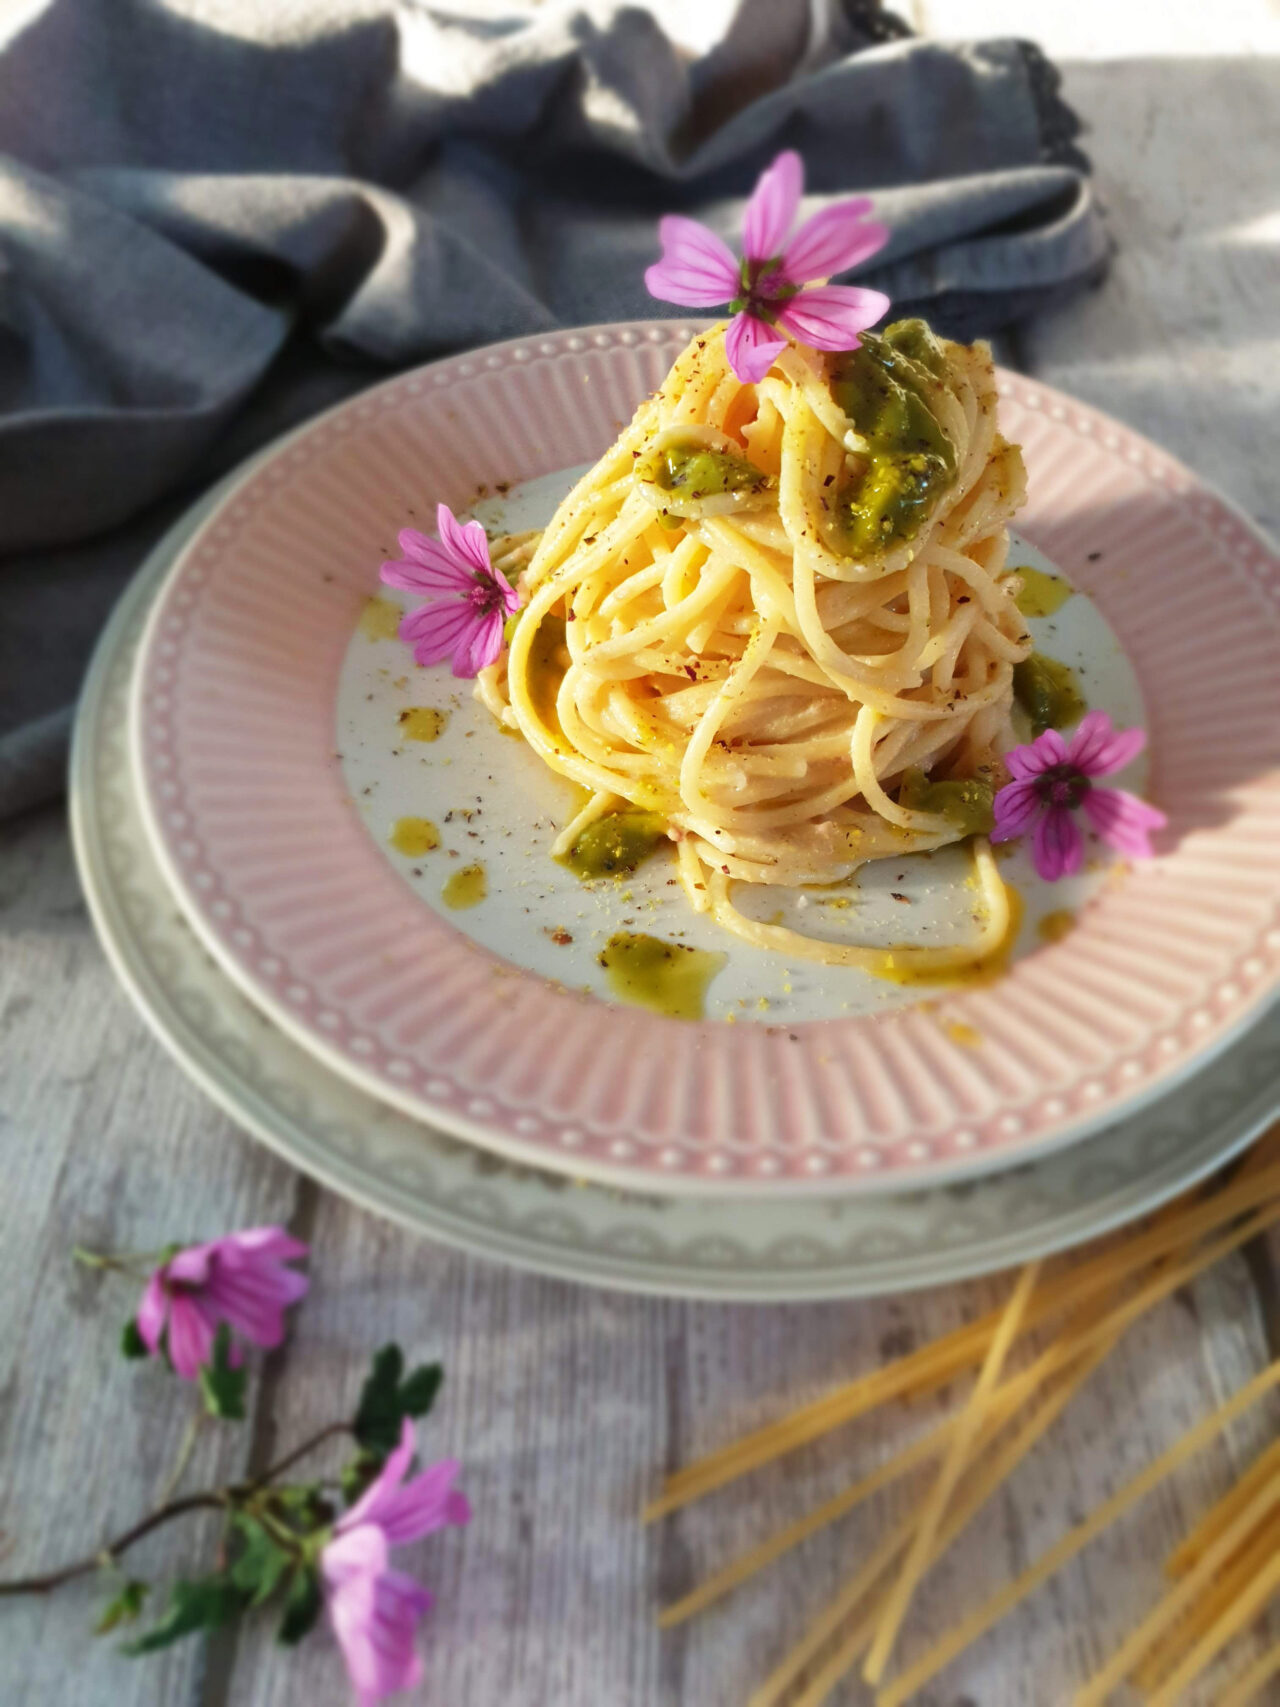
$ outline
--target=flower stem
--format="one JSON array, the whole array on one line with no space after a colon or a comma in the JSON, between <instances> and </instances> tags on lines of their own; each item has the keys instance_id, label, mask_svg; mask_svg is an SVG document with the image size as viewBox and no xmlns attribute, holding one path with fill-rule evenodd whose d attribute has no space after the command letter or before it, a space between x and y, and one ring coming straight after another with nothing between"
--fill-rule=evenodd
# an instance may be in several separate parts
<instances>
[{"instance_id":1,"label":"flower stem","mask_svg":"<svg viewBox=\"0 0 1280 1707\"><path fill-rule=\"evenodd\" d=\"M254 1479L215 1490L208 1490L172 1500L88 1556L54 1572L0 1582L0 1597L47 1593L70 1581L116 1562L117 1558L146 1535L182 1515L201 1509L237 1509L329 1438L353 1433L350 1420L328 1424ZM177 1474L181 1473L190 1450L184 1439ZM187 1432L193 1440L198 1416Z\"/></svg>"},{"instance_id":2,"label":"flower stem","mask_svg":"<svg viewBox=\"0 0 1280 1707\"><path fill-rule=\"evenodd\" d=\"M271 1483L287 1469L327 1440L336 1436L353 1433L351 1421L344 1420L330 1424L310 1437L282 1459L266 1470L257 1478L253 1486L262 1487Z\"/></svg>"},{"instance_id":3,"label":"flower stem","mask_svg":"<svg viewBox=\"0 0 1280 1707\"><path fill-rule=\"evenodd\" d=\"M134 1279L146 1277L150 1272L151 1259L145 1254L123 1253L99 1253L78 1245L72 1248L71 1255L73 1260L88 1268L124 1274Z\"/></svg>"},{"instance_id":4,"label":"flower stem","mask_svg":"<svg viewBox=\"0 0 1280 1707\"><path fill-rule=\"evenodd\" d=\"M204 1411L196 1410L190 1417L183 1434L175 1461L157 1496L158 1502L162 1505L168 1502L173 1496L190 1461L204 1417Z\"/></svg>"},{"instance_id":5,"label":"flower stem","mask_svg":"<svg viewBox=\"0 0 1280 1707\"><path fill-rule=\"evenodd\" d=\"M149 1533L180 1516L199 1509L222 1509L226 1504L225 1496L212 1490L184 1497L165 1505L90 1555L55 1572L0 1582L0 1596L47 1593L70 1581L115 1562L118 1557Z\"/></svg>"}]
</instances>

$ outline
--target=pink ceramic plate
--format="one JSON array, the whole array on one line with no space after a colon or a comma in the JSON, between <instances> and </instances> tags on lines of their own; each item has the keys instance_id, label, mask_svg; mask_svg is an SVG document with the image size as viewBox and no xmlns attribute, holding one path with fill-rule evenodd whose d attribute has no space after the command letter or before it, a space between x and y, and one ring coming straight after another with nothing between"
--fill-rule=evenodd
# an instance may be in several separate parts
<instances>
[{"instance_id":1,"label":"pink ceramic plate","mask_svg":"<svg viewBox=\"0 0 1280 1707\"><path fill-rule=\"evenodd\" d=\"M1024 446L1032 493L1019 527L1101 610L1124 646L1147 701L1152 793L1172 820L1157 861L1101 888L1067 938L1026 955L995 986L944 994L945 1026L934 1003L847 1016L833 997L827 1017L738 1024L675 1021L566 988L485 948L417 894L367 828L344 776L335 730L337 682L356 622L397 528L441 499L461 509L482 485L527 481L596 457L663 373L692 328L667 321L567 333L505 345L404 376L321 418L248 474L182 554L156 603L135 682L134 733L142 794L160 859L200 936L245 991L325 1062L392 1103L489 1146L562 1170L671 1191L898 1189L1010 1164L1081 1136L1194 1071L1266 1004L1280 971L1280 560L1237 514L1161 451L1085 407L1011 374L1002 376L1002 428ZM517 836L526 802L506 803Z\"/></svg>"}]
</instances>

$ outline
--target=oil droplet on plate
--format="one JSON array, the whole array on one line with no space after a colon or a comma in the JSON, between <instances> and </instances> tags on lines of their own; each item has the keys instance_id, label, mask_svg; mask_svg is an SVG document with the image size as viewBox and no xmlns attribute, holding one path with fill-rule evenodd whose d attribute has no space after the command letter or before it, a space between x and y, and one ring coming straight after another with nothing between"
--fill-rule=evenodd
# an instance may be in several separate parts
<instances>
[{"instance_id":1,"label":"oil droplet on plate","mask_svg":"<svg viewBox=\"0 0 1280 1707\"><path fill-rule=\"evenodd\" d=\"M375 595L366 601L361 613L358 624L360 632L369 640L392 639L396 637L404 612L395 602Z\"/></svg>"},{"instance_id":2,"label":"oil droplet on plate","mask_svg":"<svg viewBox=\"0 0 1280 1707\"><path fill-rule=\"evenodd\" d=\"M958 1046L972 1049L980 1047L983 1041L982 1034L974 1027L961 1021L949 1020L944 1022L942 1028L946 1036Z\"/></svg>"},{"instance_id":3,"label":"oil droplet on plate","mask_svg":"<svg viewBox=\"0 0 1280 1707\"><path fill-rule=\"evenodd\" d=\"M713 978L723 969L728 957L724 953L699 950L641 933L621 932L612 935L598 958L607 975L610 990L618 999L672 1017L684 1019L703 1018L706 992Z\"/></svg>"},{"instance_id":4,"label":"oil droplet on plate","mask_svg":"<svg viewBox=\"0 0 1280 1707\"><path fill-rule=\"evenodd\" d=\"M401 734L407 739L423 742L432 742L437 740L447 726L450 713L433 707L412 707L399 711L398 718Z\"/></svg>"},{"instance_id":5,"label":"oil droplet on plate","mask_svg":"<svg viewBox=\"0 0 1280 1707\"><path fill-rule=\"evenodd\" d=\"M1038 570L1029 566L1021 566L1011 571L1021 579L1022 587L1015 600L1019 613L1030 618L1044 618L1054 615L1073 595L1074 589L1063 577Z\"/></svg>"},{"instance_id":6,"label":"oil droplet on plate","mask_svg":"<svg viewBox=\"0 0 1280 1707\"><path fill-rule=\"evenodd\" d=\"M443 887L442 898L448 907L457 910L473 907L486 899L488 893L486 872L483 864L477 863L459 869L452 874Z\"/></svg>"},{"instance_id":7,"label":"oil droplet on plate","mask_svg":"<svg viewBox=\"0 0 1280 1707\"><path fill-rule=\"evenodd\" d=\"M1060 909L1044 915L1038 922L1037 933L1040 940L1045 943L1056 943L1062 941L1076 926L1076 915L1071 909Z\"/></svg>"},{"instance_id":8,"label":"oil droplet on plate","mask_svg":"<svg viewBox=\"0 0 1280 1707\"><path fill-rule=\"evenodd\" d=\"M408 857L417 857L438 848L440 844L440 834L435 824L425 818L415 817L402 817L394 824L390 838L391 845L398 851Z\"/></svg>"}]
</instances>

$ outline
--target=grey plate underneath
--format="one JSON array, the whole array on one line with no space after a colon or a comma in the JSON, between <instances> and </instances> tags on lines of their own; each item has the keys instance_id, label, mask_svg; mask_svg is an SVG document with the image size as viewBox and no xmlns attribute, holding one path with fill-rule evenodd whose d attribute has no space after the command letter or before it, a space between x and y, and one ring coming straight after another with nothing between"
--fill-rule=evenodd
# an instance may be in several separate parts
<instances>
[{"instance_id":1,"label":"grey plate underneath","mask_svg":"<svg viewBox=\"0 0 1280 1707\"><path fill-rule=\"evenodd\" d=\"M757 1302L872 1295L937 1284L1013 1265L1095 1236L1182 1191L1246 1146L1280 1107L1280 1008L1264 1019L1189 1083L1130 1119L1062 1153L966 1184L899 1196L748 1202L644 1197L583 1185L504 1162L400 1114L331 1073L273 1027L205 956L163 881L140 820L127 754L126 711L130 673L151 595L176 553L221 494L214 492L161 542L122 599L100 643L81 701L71 767L72 823L81 876L102 942L130 996L176 1059L233 1119L295 1165L344 1195L426 1234L485 1256L571 1279L636 1291Z\"/></svg>"}]
</instances>

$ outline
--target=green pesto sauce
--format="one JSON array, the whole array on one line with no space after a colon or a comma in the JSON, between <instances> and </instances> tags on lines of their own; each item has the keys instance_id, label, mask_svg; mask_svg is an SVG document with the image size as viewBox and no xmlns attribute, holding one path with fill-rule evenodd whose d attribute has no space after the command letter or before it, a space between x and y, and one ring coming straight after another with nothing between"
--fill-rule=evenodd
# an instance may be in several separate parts
<instances>
[{"instance_id":1,"label":"green pesto sauce","mask_svg":"<svg viewBox=\"0 0 1280 1707\"><path fill-rule=\"evenodd\" d=\"M923 319L911 318L894 322L886 328L881 336L885 344L925 369L934 379L943 380L946 372L946 362L940 344Z\"/></svg>"},{"instance_id":2,"label":"green pesto sauce","mask_svg":"<svg viewBox=\"0 0 1280 1707\"><path fill-rule=\"evenodd\" d=\"M695 500L714 495L763 491L768 484L768 477L742 457L711 449L695 440L668 443L658 459L653 477L658 487L679 497Z\"/></svg>"},{"instance_id":3,"label":"green pesto sauce","mask_svg":"<svg viewBox=\"0 0 1280 1707\"><path fill-rule=\"evenodd\" d=\"M861 558L914 537L940 497L956 478L956 453L934 412L946 368L942 350L921 321L896 322L881 336L863 333L859 348L838 358L833 375L833 397L870 448L865 468L835 493L835 536L842 550Z\"/></svg>"},{"instance_id":4,"label":"green pesto sauce","mask_svg":"<svg viewBox=\"0 0 1280 1707\"><path fill-rule=\"evenodd\" d=\"M635 810L606 815L586 827L561 862L583 880L633 871L666 841L666 819L654 812Z\"/></svg>"},{"instance_id":5,"label":"green pesto sauce","mask_svg":"<svg viewBox=\"0 0 1280 1707\"><path fill-rule=\"evenodd\" d=\"M1041 653L1034 653L1013 667L1014 696L1029 718L1034 738L1051 728L1061 730L1077 722L1088 708L1075 673L1070 667Z\"/></svg>"},{"instance_id":6,"label":"green pesto sauce","mask_svg":"<svg viewBox=\"0 0 1280 1707\"><path fill-rule=\"evenodd\" d=\"M1023 585L1015 600L1019 613L1030 618L1044 618L1054 615L1073 595L1074 589L1063 577L1041 571L1029 566L1021 566L1010 571L1020 578Z\"/></svg>"},{"instance_id":7,"label":"green pesto sauce","mask_svg":"<svg viewBox=\"0 0 1280 1707\"><path fill-rule=\"evenodd\" d=\"M903 774L897 802L907 809L942 814L962 835L985 834L992 829L994 822L993 806L994 790L991 783L979 777L931 781L922 770L911 766Z\"/></svg>"},{"instance_id":8,"label":"green pesto sauce","mask_svg":"<svg viewBox=\"0 0 1280 1707\"><path fill-rule=\"evenodd\" d=\"M641 933L619 932L611 936L597 959L606 972L610 990L618 999L674 1018L702 1019L707 988L727 961L727 954L698 950Z\"/></svg>"},{"instance_id":9,"label":"green pesto sauce","mask_svg":"<svg viewBox=\"0 0 1280 1707\"><path fill-rule=\"evenodd\" d=\"M464 909L472 907L486 899L488 893L486 872L482 864L477 863L456 870L445 883L442 890L442 899L447 906L453 909Z\"/></svg>"}]
</instances>

